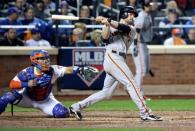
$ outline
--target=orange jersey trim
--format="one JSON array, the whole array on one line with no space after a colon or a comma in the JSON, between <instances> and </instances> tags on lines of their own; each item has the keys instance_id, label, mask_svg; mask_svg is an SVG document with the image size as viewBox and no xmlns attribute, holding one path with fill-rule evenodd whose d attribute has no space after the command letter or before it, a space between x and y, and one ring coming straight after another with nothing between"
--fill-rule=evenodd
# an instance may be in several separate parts
<instances>
[{"instance_id":1,"label":"orange jersey trim","mask_svg":"<svg viewBox=\"0 0 195 131\"><path fill-rule=\"evenodd\" d=\"M21 82L19 81L11 80L10 84L9 85L10 88L13 89L21 89L22 87Z\"/></svg>"}]
</instances>

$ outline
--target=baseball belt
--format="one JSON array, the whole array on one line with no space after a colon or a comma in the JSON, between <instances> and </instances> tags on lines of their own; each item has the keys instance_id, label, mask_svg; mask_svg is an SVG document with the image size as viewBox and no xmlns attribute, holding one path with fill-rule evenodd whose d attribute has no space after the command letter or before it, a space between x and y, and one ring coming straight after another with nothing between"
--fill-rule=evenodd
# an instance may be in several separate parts
<instances>
[{"instance_id":1,"label":"baseball belt","mask_svg":"<svg viewBox=\"0 0 195 131\"><path fill-rule=\"evenodd\" d=\"M114 50L112 50L112 54L113 53L117 54L121 56L125 59L126 59L126 53L120 52L118 52Z\"/></svg>"}]
</instances>

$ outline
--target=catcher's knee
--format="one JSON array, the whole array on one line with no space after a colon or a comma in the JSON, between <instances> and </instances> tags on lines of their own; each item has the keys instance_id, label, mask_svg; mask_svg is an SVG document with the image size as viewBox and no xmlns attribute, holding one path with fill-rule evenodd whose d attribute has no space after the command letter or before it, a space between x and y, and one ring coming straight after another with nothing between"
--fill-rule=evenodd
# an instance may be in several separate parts
<instances>
[{"instance_id":1,"label":"catcher's knee","mask_svg":"<svg viewBox=\"0 0 195 131\"><path fill-rule=\"evenodd\" d=\"M68 109L61 104L59 103L55 105L55 108L54 106L52 113L53 111L53 117L56 118L65 118L69 117L69 113L70 114Z\"/></svg>"},{"instance_id":2,"label":"catcher's knee","mask_svg":"<svg viewBox=\"0 0 195 131\"><path fill-rule=\"evenodd\" d=\"M23 96L16 91L10 91L12 92L8 92L4 94L4 95L0 97L0 114L5 111L5 107L6 108L8 104L13 104L17 101L20 101L22 97Z\"/></svg>"}]
</instances>

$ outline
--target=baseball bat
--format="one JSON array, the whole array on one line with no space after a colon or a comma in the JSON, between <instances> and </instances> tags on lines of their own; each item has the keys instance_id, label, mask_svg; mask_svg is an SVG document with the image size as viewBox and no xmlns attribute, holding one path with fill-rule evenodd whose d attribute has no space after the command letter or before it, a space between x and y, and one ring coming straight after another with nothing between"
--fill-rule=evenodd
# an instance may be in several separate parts
<instances>
[{"instance_id":1,"label":"baseball bat","mask_svg":"<svg viewBox=\"0 0 195 131\"><path fill-rule=\"evenodd\" d=\"M96 20L93 18L82 18L74 16L62 15L53 15L50 17L54 20L74 20L72 21L77 20L84 20L82 19L87 20Z\"/></svg>"}]
</instances>

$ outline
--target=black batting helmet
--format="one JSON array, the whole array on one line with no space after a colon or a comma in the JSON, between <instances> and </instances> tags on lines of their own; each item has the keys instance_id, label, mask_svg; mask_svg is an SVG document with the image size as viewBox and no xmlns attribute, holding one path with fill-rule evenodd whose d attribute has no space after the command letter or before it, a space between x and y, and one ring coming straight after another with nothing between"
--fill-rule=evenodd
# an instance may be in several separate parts
<instances>
[{"instance_id":1,"label":"black batting helmet","mask_svg":"<svg viewBox=\"0 0 195 131\"><path fill-rule=\"evenodd\" d=\"M128 13L134 13L134 16L137 17L138 15L137 11L135 10L133 6L127 6L123 7L120 11L120 15L119 13L120 20L122 17L122 19L126 19L128 17Z\"/></svg>"}]
</instances>

